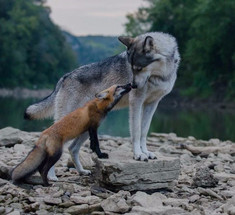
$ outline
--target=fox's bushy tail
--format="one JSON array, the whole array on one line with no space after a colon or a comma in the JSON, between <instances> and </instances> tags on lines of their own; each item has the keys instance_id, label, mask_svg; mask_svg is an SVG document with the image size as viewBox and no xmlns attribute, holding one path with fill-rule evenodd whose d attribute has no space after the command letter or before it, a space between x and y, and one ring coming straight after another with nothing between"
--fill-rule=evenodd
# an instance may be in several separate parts
<instances>
[{"instance_id":1,"label":"fox's bushy tail","mask_svg":"<svg viewBox=\"0 0 235 215\"><path fill-rule=\"evenodd\" d=\"M31 120L36 119L41 119L50 117L54 115L54 104L56 95L58 92L64 79L64 77L62 77L58 82L54 90L51 94L40 101L31 105L25 110L24 114L24 118L27 119Z\"/></svg>"},{"instance_id":2,"label":"fox's bushy tail","mask_svg":"<svg viewBox=\"0 0 235 215\"><path fill-rule=\"evenodd\" d=\"M36 172L38 168L42 163L45 160L47 152L41 147L35 146L32 151L28 154L24 161L22 162L17 166L16 166L12 172L12 178L13 182L16 182L21 180L31 175Z\"/></svg>"}]
</instances>

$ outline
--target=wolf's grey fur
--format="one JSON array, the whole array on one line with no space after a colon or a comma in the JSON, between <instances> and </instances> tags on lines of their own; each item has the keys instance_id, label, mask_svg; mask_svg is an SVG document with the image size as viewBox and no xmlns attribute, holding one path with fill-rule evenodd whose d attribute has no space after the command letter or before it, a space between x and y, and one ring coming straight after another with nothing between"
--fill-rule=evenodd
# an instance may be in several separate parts
<instances>
[{"instance_id":1,"label":"wolf's grey fur","mask_svg":"<svg viewBox=\"0 0 235 215\"><path fill-rule=\"evenodd\" d=\"M177 44L175 38L167 34L159 32L153 32L141 35L135 38L125 37L119 37L120 41L127 46L127 51L99 62L80 67L72 72L65 75L60 79L54 91L50 96L38 103L31 105L26 109L25 116L31 119L38 119L52 115L56 121L68 113L81 106L94 97L96 93L109 87L114 84L125 84L132 82L137 89L131 91L128 95L123 97L119 103L115 107L115 109L124 107L130 105L130 128L131 138L133 145L134 159L141 160L153 159L157 157L153 153L148 151L146 145L146 139L152 117L157 107L160 100L171 91L175 82L177 74L176 74L180 59ZM89 134L85 133L73 141L69 148L72 158L78 171L84 174L89 174L89 170L84 170L79 160L78 154L80 147L87 138ZM56 179L53 168L48 175L50 179Z\"/></svg>"}]
</instances>

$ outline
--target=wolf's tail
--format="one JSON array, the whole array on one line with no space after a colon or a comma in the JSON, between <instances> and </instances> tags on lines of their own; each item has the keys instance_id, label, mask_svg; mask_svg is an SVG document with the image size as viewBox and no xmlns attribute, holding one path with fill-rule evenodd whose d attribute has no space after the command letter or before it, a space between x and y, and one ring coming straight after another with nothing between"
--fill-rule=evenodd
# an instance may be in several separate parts
<instances>
[{"instance_id":1,"label":"wolf's tail","mask_svg":"<svg viewBox=\"0 0 235 215\"><path fill-rule=\"evenodd\" d=\"M31 120L34 119L41 119L53 116L54 114L54 103L56 95L58 92L64 79L64 77L62 77L58 82L54 90L51 94L40 101L36 103L31 105L25 110L24 114L24 118L27 119Z\"/></svg>"},{"instance_id":2,"label":"wolf's tail","mask_svg":"<svg viewBox=\"0 0 235 215\"><path fill-rule=\"evenodd\" d=\"M45 159L47 154L45 150L39 146L35 146L32 151L28 154L25 160L17 166L16 166L12 172L12 178L13 182L16 182L29 176L36 172L38 168L42 163Z\"/></svg>"}]
</instances>

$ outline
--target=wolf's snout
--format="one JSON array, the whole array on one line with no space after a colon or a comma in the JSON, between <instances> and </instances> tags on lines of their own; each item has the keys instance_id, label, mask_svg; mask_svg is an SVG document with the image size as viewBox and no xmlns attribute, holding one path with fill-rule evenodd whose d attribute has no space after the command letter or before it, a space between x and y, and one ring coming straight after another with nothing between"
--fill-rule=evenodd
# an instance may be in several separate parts
<instances>
[{"instance_id":1,"label":"wolf's snout","mask_svg":"<svg viewBox=\"0 0 235 215\"><path fill-rule=\"evenodd\" d=\"M137 88L137 84L133 83L132 82L131 86L134 90L135 89Z\"/></svg>"},{"instance_id":2,"label":"wolf's snout","mask_svg":"<svg viewBox=\"0 0 235 215\"><path fill-rule=\"evenodd\" d=\"M129 83L128 84L124 86L124 88L127 92L131 91L132 87L132 85L133 84Z\"/></svg>"},{"instance_id":3,"label":"wolf's snout","mask_svg":"<svg viewBox=\"0 0 235 215\"><path fill-rule=\"evenodd\" d=\"M130 83L128 83L125 87L125 88L130 89L132 88L132 84Z\"/></svg>"}]
</instances>

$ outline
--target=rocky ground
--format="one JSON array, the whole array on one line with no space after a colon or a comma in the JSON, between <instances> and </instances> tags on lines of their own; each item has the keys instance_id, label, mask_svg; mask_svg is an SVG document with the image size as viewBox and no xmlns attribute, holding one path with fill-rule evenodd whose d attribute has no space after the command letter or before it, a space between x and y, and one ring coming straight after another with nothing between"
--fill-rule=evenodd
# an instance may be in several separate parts
<instances>
[{"instance_id":1,"label":"rocky ground","mask_svg":"<svg viewBox=\"0 0 235 215\"><path fill-rule=\"evenodd\" d=\"M178 167L174 169L174 176L179 178L173 181L170 186L157 190L151 189L144 192L135 189L125 190L120 190L106 189L107 187L101 187L97 180L97 158L90 152L88 141L81 150L81 158L83 165L87 168L92 170L92 176L79 176L75 169L73 168L68 151L65 149L62 157L56 166L56 171L60 181L52 182L50 187L42 187L39 175L30 178L27 183L21 185L20 187L12 184L9 177L11 169L21 161L28 153L39 136L37 132L30 133L11 128L0 129L0 214L9 214L13 215L24 214L100 214L159 215L174 215L183 214L198 215L235 214L235 144L230 141L221 142L217 139L212 139L208 141L197 140L193 137L184 138L178 137L174 134L162 134L152 133L148 139L148 145L150 150L155 152L160 161L165 157L172 159L180 160L180 175L177 174ZM101 136L100 141L101 149L111 155L116 151L123 151L123 154L128 154L131 149L131 145L128 138L121 138L105 136ZM142 165L146 165L146 172L149 166L154 165L156 161L151 161ZM152 178L147 178L150 182ZM159 168L163 169L164 165Z\"/></svg>"}]
</instances>

